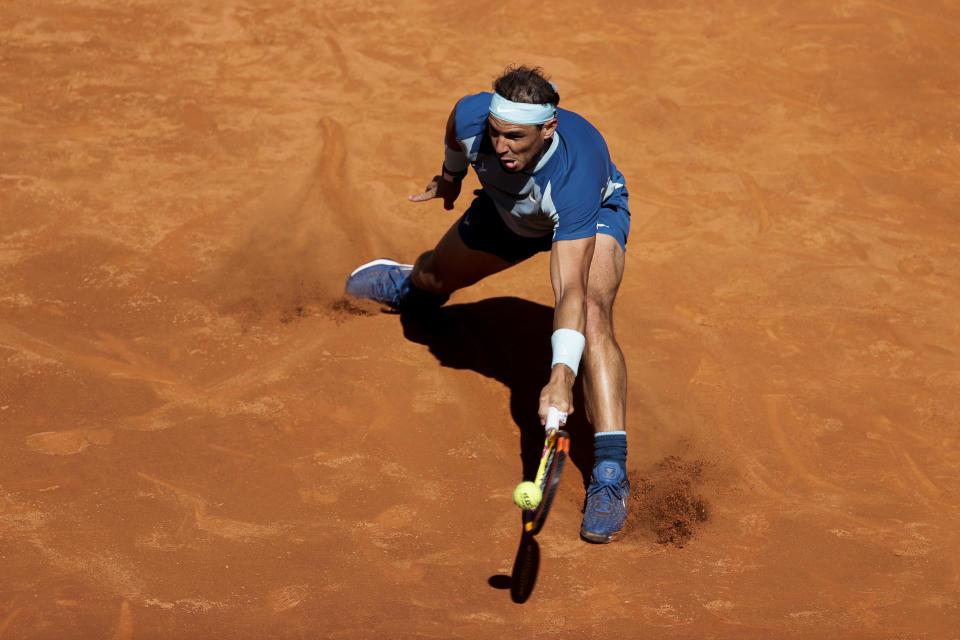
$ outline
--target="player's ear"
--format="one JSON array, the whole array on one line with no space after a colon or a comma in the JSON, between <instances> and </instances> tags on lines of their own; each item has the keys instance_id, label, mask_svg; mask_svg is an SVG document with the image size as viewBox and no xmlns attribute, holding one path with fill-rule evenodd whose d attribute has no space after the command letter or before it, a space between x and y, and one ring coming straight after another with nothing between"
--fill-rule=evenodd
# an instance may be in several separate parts
<instances>
[{"instance_id":1,"label":"player's ear","mask_svg":"<svg viewBox=\"0 0 960 640\"><path fill-rule=\"evenodd\" d=\"M556 130L558 123L557 118L553 118L547 122L542 125L542 132L544 140L550 140Z\"/></svg>"}]
</instances>

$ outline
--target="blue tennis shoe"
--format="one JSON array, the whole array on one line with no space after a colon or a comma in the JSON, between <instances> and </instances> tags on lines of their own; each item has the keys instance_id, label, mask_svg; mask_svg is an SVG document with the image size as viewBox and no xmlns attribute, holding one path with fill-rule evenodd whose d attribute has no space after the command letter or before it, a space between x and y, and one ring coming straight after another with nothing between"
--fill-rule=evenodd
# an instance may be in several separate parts
<instances>
[{"instance_id":1,"label":"blue tennis shoe","mask_svg":"<svg viewBox=\"0 0 960 640\"><path fill-rule=\"evenodd\" d=\"M594 467L590 485L587 490L583 521L580 534L584 540L594 543L608 543L624 526L626 519L626 503L629 497L630 487L628 478L618 461L602 460Z\"/></svg>"},{"instance_id":2,"label":"blue tennis shoe","mask_svg":"<svg viewBox=\"0 0 960 640\"><path fill-rule=\"evenodd\" d=\"M346 293L353 297L373 300L386 305L395 310L399 309L410 287L410 275L413 269L413 265L407 264L401 264L396 261L388 259L378 259L362 265L353 271L348 278L346 285Z\"/></svg>"}]
</instances>

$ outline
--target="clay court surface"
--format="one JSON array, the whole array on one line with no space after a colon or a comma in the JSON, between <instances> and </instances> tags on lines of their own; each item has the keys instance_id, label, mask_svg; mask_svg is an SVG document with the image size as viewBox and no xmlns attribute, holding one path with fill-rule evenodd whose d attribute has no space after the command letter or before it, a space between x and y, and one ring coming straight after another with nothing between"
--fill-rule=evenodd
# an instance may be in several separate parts
<instances>
[{"instance_id":1,"label":"clay court surface","mask_svg":"<svg viewBox=\"0 0 960 640\"><path fill-rule=\"evenodd\" d=\"M435 3L421 2L12 2L0 11L0 638L854 638L953 639L960 633L960 8L952 1L760 1ZM457 98L484 89L511 61L543 66L560 88L561 106L584 114L602 130L631 191L632 227L615 324L629 367L630 522L617 544L591 547L577 538L592 437L581 410L572 418L573 456L540 543L539 577L525 604L510 596L521 521L510 492L537 456L536 397L547 376L552 299L545 254L456 295L432 323L417 323L342 299L343 278L358 264L384 255L410 262L437 240L469 202L470 176L456 211L408 202L441 167L443 123Z\"/></svg>"}]
</instances>

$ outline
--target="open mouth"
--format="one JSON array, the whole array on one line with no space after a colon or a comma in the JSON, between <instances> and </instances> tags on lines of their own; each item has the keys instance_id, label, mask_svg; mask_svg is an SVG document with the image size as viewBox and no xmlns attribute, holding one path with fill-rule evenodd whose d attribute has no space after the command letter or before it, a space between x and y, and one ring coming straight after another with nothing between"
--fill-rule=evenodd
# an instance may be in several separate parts
<instances>
[{"instance_id":1,"label":"open mouth","mask_svg":"<svg viewBox=\"0 0 960 640\"><path fill-rule=\"evenodd\" d=\"M517 159L509 158L500 158L501 165L508 171L515 171L519 167L519 163Z\"/></svg>"}]
</instances>

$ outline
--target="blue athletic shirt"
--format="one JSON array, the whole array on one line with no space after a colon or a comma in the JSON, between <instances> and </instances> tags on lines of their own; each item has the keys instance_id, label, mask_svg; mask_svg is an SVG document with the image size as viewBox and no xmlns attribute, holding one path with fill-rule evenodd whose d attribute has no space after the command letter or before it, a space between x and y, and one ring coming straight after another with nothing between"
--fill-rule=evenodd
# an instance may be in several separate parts
<instances>
[{"instance_id":1,"label":"blue athletic shirt","mask_svg":"<svg viewBox=\"0 0 960 640\"><path fill-rule=\"evenodd\" d=\"M548 148L533 170L511 173L503 170L487 133L488 109L492 94L485 92L461 98L455 110L456 138L474 169L484 190L491 198L504 221L513 232L526 237L539 237L553 233L553 241L579 239L596 235L600 205L627 208L627 192L624 178L611 159L605 141L597 129L581 116L568 110L557 109L558 127Z\"/></svg>"}]
</instances>

